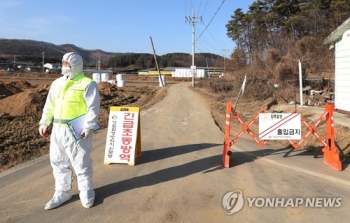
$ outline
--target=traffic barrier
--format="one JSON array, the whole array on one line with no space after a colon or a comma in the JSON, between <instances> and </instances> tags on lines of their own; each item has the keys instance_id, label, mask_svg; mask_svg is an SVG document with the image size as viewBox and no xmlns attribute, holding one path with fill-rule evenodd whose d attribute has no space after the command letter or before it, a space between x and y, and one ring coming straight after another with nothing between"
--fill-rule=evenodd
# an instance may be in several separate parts
<instances>
[{"instance_id":1,"label":"traffic barrier","mask_svg":"<svg viewBox=\"0 0 350 223\"><path fill-rule=\"evenodd\" d=\"M223 155L222 160L223 158L224 167L227 168L229 167L231 151L230 150L230 132L231 114L232 103L230 100L227 104L226 109L226 114L225 127L224 146L223 151Z\"/></svg>"},{"instance_id":2,"label":"traffic barrier","mask_svg":"<svg viewBox=\"0 0 350 223\"><path fill-rule=\"evenodd\" d=\"M333 116L334 110L334 103L328 102L325 106L325 111L311 127L305 120L306 119L301 118L301 122L307 127L307 131L297 143L295 143L288 139L288 142L292 145L294 149L298 148L302 142L304 142L307 137L312 134L325 146L322 150L324 157L324 162L331 167L338 171L342 171L342 165L339 156L338 152L335 145L335 136ZM258 120L259 114L266 112L262 109L257 115L253 117L251 121L247 124L244 122L232 106L232 102L228 102L226 108L225 133L224 140L223 153L222 157L225 168L229 168L230 164L230 156L232 153L230 150L231 146L241 137L244 132L247 132L256 143L261 147L262 147L269 141L267 140L260 141L253 133L250 129L251 125ZM242 126L242 130L230 141L230 135L231 115L237 119ZM326 137L323 139L320 135L316 133L315 129L320 123L324 118L326 121ZM292 120L288 118L286 122ZM294 110L291 114L296 113Z\"/></svg>"}]
</instances>

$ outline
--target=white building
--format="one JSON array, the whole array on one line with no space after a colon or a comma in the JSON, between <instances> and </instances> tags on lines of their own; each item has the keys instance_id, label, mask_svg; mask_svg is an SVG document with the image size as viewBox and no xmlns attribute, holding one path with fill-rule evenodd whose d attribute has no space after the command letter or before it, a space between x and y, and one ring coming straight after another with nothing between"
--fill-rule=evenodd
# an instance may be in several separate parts
<instances>
[{"instance_id":1,"label":"white building","mask_svg":"<svg viewBox=\"0 0 350 223\"><path fill-rule=\"evenodd\" d=\"M45 63L44 66L45 68L52 69L61 69L61 64L55 64L49 63Z\"/></svg>"},{"instance_id":2,"label":"white building","mask_svg":"<svg viewBox=\"0 0 350 223\"><path fill-rule=\"evenodd\" d=\"M349 98L350 92L350 18L349 18L328 36L325 40L323 44L332 46L329 48L335 47L335 105L335 109L341 112L350 113L350 102Z\"/></svg>"},{"instance_id":3,"label":"white building","mask_svg":"<svg viewBox=\"0 0 350 223\"><path fill-rule=\"evenodd\" d=\"M45 73L60 73L61 71L61 64L55 64L49 63L45 63L44 65L45 71Z\"/></svg>"}]
</instances>

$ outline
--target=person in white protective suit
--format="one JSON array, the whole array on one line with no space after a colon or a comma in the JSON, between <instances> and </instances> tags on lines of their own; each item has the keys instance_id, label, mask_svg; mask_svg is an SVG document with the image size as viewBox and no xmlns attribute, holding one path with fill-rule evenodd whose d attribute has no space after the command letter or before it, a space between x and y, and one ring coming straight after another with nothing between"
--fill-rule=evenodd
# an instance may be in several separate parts
<instances>
[{"instance_id":1,"label":"person in white protective suit","mask_svg":"<svg viewBox=\"0 0 350 223\"><path fill-rule=\"evenodd\" d=\"M83 73L83 59L79 54L72 52L63 55L62 66L62 72L63 76L53 81L46 100L41 119L39 122L39 132L41 136L46 137L47 127L53 122L52 131L50 141L50 162L53 169L53 173L55 181L55 192L52 199L45 205L45 210L53 209L68 201L72 196L70 192L72 180L72 166L76 174L80 200L84 208L88 208L92 207L95 199L95 193L93 189L93 176L92 161L90 154L92 150L93 134L93 129L97 122L100 109L100 96L97 84L89 78ZM81 134L83 138L77 141L75 139L67 126L66 122L85 114L84 128Z\"/></svg>"}]
</instances>

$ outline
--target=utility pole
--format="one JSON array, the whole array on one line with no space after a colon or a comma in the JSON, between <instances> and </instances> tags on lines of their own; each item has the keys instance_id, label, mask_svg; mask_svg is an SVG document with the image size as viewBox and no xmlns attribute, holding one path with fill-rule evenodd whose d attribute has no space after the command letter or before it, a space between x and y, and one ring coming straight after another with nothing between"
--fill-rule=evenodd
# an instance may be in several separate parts
<instances>
[{"instance_id":1,"label":"utility pole","mask_svg":"<svg viewBox=\"0 0 350 223\"><path fill-rule=\"evenodd\" d=\"M42 64L43 68L41 69L43 69L43 73L45 73L44 68L44 58L45 52L42 52L43 58L43 66Z\"/></svg>"},{"instance_id":2,"label":"utility pole","mask_svg":"<svg viewBox=\"0 0 350 223\"><path fill-rule=\"evenodd\" d=\"M194 64L195 46L195 23L198 21L196 20L200 20L201 23L202 21L202 17L195 17L194 12L194 6L192 9L192 16L185 16L187 22L192 24L192 67L195 66ZM193 72L192 75L192 87L196 86L195 85L194 78L195 72Z\"/></svg>"},{"instance_id":3,"label":"utility pole","mask_svg":"<svg viewBox=\"0 0 350 223\"><path fill-rule=\"evenodd\" d=\"M206 58L206 62L208 74L208 78L210 78L210 73L207 60Z\"/></svg>"},{"instance_id":4,"label":"utility pole","mask_svg":"<svg viewBox=\"0 0 350 223\"><path fill-rule=\"evenodd\" d=\"M100 60L100 55L98 58L98 70L100 70L101 61Z\"/></svg>"},{"instance_id":5,"label":"utility pole","mask_svg":"<svg viewBox=\"0 0 350 223\"><path fill-rule=\"evenodd\" d=\"M226 75L225 70L225 65L226 51L226 46L225 49L221 50L224 52L223 58L224 56L224 74L223 72L224 76Z\"/></svg>"},{"instance_id":6,"label":"utility pole","mask_svg":"<svg viewBox=\"0 0 350 223\"><path fill-rule=\"evenodd\" d=\"M300 101L300 107L303 107L303 92L302 87L303 89L302 80L302 61L304 60L300 59L299 60L299 83L300 87L299 85Z\"/></svg>"},{"instance_id":7,"label":"utility pole","mask_svg":"<svg viewBox=\"0 0 350 223\"><path fill-rule=\"evenodd\" d=\"M13 64L15 70L16 67L16 55L14 55Z\"/></svg>"}]
</instances>

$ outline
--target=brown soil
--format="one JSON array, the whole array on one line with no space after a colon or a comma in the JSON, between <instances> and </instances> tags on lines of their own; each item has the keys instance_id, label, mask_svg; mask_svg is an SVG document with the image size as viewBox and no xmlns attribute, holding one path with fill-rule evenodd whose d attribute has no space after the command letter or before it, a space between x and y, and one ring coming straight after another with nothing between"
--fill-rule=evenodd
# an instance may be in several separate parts
<instances>
[{"instance_id":1,"label":"brown soil","mask_svg":"<svg viewBox=\"0 0 350 223\"><path fill-rule=\"evenodd\" d=\"M60 76L60 74L15 73L0 72L0 126L2 130L0 133L0 172L21 163L41 156L48 153L49 145L49 137L41 138L38 132L38 124L49 88L53 80ZM125 76L126 83L126 87L120 88L107 82L99 83L98 85L101 97L101 109L99 119L99 123L102 129L107 127L107 124L110 106L136 106L143 110L148 108L165 97L169 86L180 81L188 81L190 84L191 79L177 79L167 78L167 87L160 88L158 84L158 79L154 77L149 77L129 76ZM201 95L204 101L210 109L213 117L220 129L224 132L225 126L225 117L226 103L230 100L235 102L236 96L231 93L213 93L210 89L203 87L196 87L193 90ZM286 103L272 98L260 101L253 101L242 96L237 105L236 110L245 122L249 122L257 113L261 108L267 112L276 112L275 107ZM349 128L344 125L335 125L336 137L336 147L343 158L348 158L350 151L350 145L347 139ZM311 134L299 149L304 149L313 151L317 156L322 154L322 144ZM232 120L231 129L231 140L236 135L242 126L236 120ZM303 117L307 120L310 125L314 124L315 116L312 112L301 112ZM280 147L292 147L285 141L270 141L267 143ZM325 125L324 121L317 128L317 133L323 137L325 136ZM251 126L251 131L258 134L258 127L256 123ZM115 75L111 75L110 79L115 79ZM288 112L287 109L282 112ZM307 130L303 127L304 132ZM244 135L248 136L247 132Z\"/></svg>"},{"instance_id":2,"label":"brown soil","mask_svg":"<svg viewBox=\"0 0 350 223\"><path fill-rule=\"evenodd\" d=\"M2 130L0 134L0 172L21 163L41 156L48 153L49 145L49 135L45 138L40 137L38 132L39 122L51 82L61 75L50 74L24 73L14 73L0 72L0 126ZM121 89L107 82L102 82L98 84L101 97L101 109L99 117L99 123L102 129L107 127L109 111L110 106L133 106L140 107L141 110L146 109L161 99L166 95L168 87L160 88L158 84L158 79L153 77L145 77L125 76L126 86ZM176 82L169 78L167 82L168 86ZM109 78L115 80L115 74ZM49 134L51 129L49 128Z\"/></svg>"}]
</instances>

